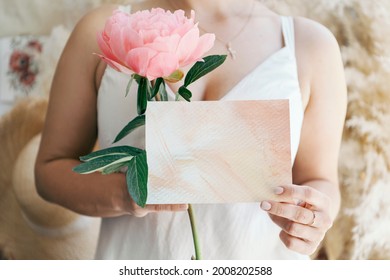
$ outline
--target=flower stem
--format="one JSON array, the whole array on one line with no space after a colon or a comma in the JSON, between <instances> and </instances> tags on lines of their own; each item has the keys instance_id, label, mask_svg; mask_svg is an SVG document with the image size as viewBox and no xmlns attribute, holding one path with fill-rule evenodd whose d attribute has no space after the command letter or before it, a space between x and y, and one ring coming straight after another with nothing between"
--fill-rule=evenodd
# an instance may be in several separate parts
<instances>
[{"instance_id":1,"label":"flower stem","mask_svg":"<svg viewBox=\"0 0 390 280\"><path fill-rule=\"evenodd\" d=\"M194 211L191 204L189 204L188 207L188 212L191 226L194 244L195 254L195 260L202 260L200 248L197 231L196 226Z\"/></svg>"}]
</instances>

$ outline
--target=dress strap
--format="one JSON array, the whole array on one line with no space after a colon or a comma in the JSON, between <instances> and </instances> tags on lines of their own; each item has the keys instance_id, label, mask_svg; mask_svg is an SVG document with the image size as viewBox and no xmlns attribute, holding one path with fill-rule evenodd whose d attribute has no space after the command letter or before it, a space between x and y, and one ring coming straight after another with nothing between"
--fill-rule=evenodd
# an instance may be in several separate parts
<instances>
[{"instance_id":1,"label":"dress strap","mask_svg":"<svg viewBox=\"0 0 390 280\"><path fill-rule=\"evenodd\" d=\"M293 17L289 17L283 16L281 18L282 26L282 30L285 43L286 46L289 47L295 54L295 41L294 24Z\"/></svg>"}]
</instances>

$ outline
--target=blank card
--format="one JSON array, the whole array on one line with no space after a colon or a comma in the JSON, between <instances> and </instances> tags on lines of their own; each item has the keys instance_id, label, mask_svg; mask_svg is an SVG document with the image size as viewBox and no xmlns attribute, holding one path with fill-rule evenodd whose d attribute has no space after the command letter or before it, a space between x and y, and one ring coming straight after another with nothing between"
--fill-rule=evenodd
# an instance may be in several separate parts
<instances>
[{"instance_id":1,"label":"blank card","mask_svg":"<svg viewBox=\"0 0 390 280\"><path fill-rule=\"evenodd\" d=\"M147 204L208 203L259 202L265 199L275 199L272 189L277 186L291 183L292 179L291 169L289 100L258 100L254 101L212 101L190 102L149 102L146 115L146 147L149 172Z\"/></svg>"}]
</instances>

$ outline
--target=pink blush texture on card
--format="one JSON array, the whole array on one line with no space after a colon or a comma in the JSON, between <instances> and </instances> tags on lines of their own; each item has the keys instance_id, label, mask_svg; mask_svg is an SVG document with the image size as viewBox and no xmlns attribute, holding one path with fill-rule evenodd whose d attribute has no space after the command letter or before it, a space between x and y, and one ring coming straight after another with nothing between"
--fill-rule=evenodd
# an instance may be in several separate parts
<instances>
[{"instance_id":1,"label":"pink blush texture on card","mask_svg":"<svg viewBox=\"0 0 390 280\"><path fill-rule=\"evenodd\" d=\"M146 147L149 172L148 183L148 204L204 203L222 203L259 202L265 199L276 199L272 188L285 184L292 184L291 165L289 105L289 100L254 100L252 101L210 101L188 102L149 102L146 115Z\"/></svg>"}]
</instances>

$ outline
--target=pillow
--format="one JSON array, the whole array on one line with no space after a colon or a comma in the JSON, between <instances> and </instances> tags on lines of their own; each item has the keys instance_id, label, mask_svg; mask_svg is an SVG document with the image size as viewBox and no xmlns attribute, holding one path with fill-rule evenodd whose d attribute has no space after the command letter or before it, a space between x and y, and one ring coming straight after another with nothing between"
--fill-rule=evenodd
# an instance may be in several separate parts
<instances>
[{"instance_id":1,"label":"pillow","mask_svg":"<svg viewBox=\"0 0 390 280\"><path fill-rule=\"evenodd\" d=\"M34 89L39 81L41 68L39 61L45 39L45 37L33 36L19 36L15 37L9 37L0 39L0 103L7 107L11 106L16 99L22 97L29 95ZM3 108L4 111L7 108Z\"/></svg>"},{"instance_id":2,"label":"pillow","mask_svg":"<svg viewBox=\"0 0 390 280\"><path fill-rule=\"evenodd\" d=\"M62 26L56 26L53 30L50 36L35 36L29 35L8 37L0 38L0 116L11 109L16 100L28 96L48 96L56 65L71 31Z\"/></svg>"},{"instance_id":3,"label":"pillow","mask_svg":"<svg viewBox=\"0 0 390 280\"><path fill-rule=\"evenodd\" d=\"M0 37L9 36L30 34L33 35L48 35L53 27L57 25L65 24L68 28L72 28L76 21L90 9L100 4L102 0L85 0L81 1L75 0L54 0L50 1L44 0L15 0L11 1L5 0L0 0L1 9L0 10Z\"/></svg>"}]
</instances>

